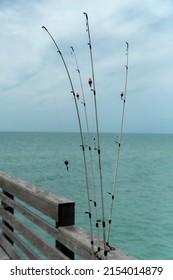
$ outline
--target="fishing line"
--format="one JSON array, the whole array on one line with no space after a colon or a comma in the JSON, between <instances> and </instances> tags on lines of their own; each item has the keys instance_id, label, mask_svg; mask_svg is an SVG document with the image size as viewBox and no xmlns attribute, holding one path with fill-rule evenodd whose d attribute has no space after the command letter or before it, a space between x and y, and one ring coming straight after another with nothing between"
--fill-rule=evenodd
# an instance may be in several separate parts
<instances>
[{"instance_id":1,"label":"fishing line","mask_svg":"<svg viewBox=\"0 0 173 280\"><path fill-rule=\"evenodd\" d=\"M80 84L82 95L82 99L83 97L82 103L84 107L85 118L87 134L87 144L89 151L90 162L91 170L92 182L93 196L93 200L91 200L94 204L95 214L96 224L95 222L96 228L96 234L98 242L99 240L99 232L98 228L99 226L98 219L97 202L96 195L95 184L94 171L93 166L93 162L91 148L91 143L89 129L88 119L87 108L85 98L83 85L82 81L81 74L78 62L76 55L76 54L73 47L71 46L72 53L75 60L76 65L77 69L76 70L78 73Z\"/></svg>"},{"instance_id":2,"label":"fishing line","mask_svg":"<svg viewBox=\"0 0 173 280\"><path fill-rule=\"evenodd\" d=\"M77 114L78 121L80 133L81 143L82 150L83 154L84 165L86 184L87 195L88 201L88 210L86 213L89 217L90 228L91 242L92 258L94 258L94 243L93 236L92 219L91 211L89 187L88 178L87 165L86 161L85 148L83 135L81 121L80 117L79 110L75 93L74 88L72 81L67 65L63 56L56 42L50 33L45 26L42 26L42 27L48 34L52 40L63 62L68 78L69 82L70 82L71 92L73 95L75 106Z\"/></svg>"},{"instance_id":3,"label":"fishing line","mask_svg":"<svg viewBox=\"0 0 173 280\"><path fill-rule=\"evenodd\" d=\"M88 34L88 38L89 40L88 44L90 53L90 57L92 74L92 79L93 80L89 79L89 84L91 88L92 86L91 91L93 92L94 99L95 113L96 125L97 143L98 160L99 166L100 184L101 205L102 213L102 218L103 236L104 249L104 253L105 259L107 254L106 243L106 237L105 222L104 203L103 191L102 174L101 158L100 143L99 132L98 117L97 108L96 91L95 82L94 67L92 50L91 37L90 33L89 22L87 13L84 12L83 14L85 15L86 19L86 25L87 29L86 30ZM93 88L92 85L92 83L93 84Z\"/></svg>"},{"instance_id":4,"label":"fishing line","mask_svg":"<svg viewBox=\"0 0 173 280\"><path fill-rule=\"evenodd\" d=\"M110 235L112 219L113 207L114 206L115 194L116 187L118 174L118 170L120 157L120 153L122 141L123 128L125 111L126 97L127 88L128 72L128 55L129 45L127 41L126 44L126 53L127 59L125 67L126 71L125 77L125 81L124 92L121 92L121 99L123 103L122 108L122 114L120 131L120 135L118 139L116 139L116 143L118 144L117 158L115 166L115 172L113 186L112 193L107 193L111 195L111 204L110 209L109 222L107 236L107 245L112 249L114 249L110 246L109 245Z\"/></svg>"}]
</instances>

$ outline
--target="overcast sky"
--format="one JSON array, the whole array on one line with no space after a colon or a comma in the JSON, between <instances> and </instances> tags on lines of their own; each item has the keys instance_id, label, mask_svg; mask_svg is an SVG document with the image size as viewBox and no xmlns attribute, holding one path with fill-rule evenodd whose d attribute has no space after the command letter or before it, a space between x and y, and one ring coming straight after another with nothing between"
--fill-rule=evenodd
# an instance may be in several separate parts
<instances>
[{"instance_id":1,"label":"overcast sky","mask_svg":"<svg viewBox=\"0 0 173 280\"><path fill-rule=\"evenodd\" d=\"M81 93L75 63L70 50L70 46L74 47L77 56L84 87L87 106L90 130L95 131L93 96L88 86L88 79L91 75L91 70L89 56L88 39L86 29L86 22L83 12L87 12L89 17L95 72L98 110L100 131L107 132L118 132L120 127L122 104L120 94L124 89L126 57L126 41L129 41L129 71L126 106L125 113L124 132L173 133L173 41L172 37L173 31L173 0L118 0L114 1L92 0L33 0L27 1L23 0L0 0L0 24L1 28L0 51L0 131L79 131L73 97L67 76L61 59L47 33L41 28L44 24L54 37L62 52L70 70L75 89L80 95L79 106L81 118L83 121L83 109Z\"/></svg>"}]
</instances>

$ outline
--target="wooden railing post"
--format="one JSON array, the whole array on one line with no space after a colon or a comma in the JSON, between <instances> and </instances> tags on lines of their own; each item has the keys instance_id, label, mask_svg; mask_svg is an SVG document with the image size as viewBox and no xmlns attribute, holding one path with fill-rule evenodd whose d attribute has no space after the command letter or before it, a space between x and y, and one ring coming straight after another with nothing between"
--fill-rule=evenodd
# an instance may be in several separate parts
<instances>
[{"instance_id":1,"label":"wooden railing post","mask_svg":"<svg viewBox=\"0 0 173 280\"><path fill-rule=\"evenodd\" d=\"M73 202L69 202L71 203L65 203L59 204L58 219L58 220L56 223L56 228L61 227L70 226L75 224L75 203ZM74 260L75 256L74 252L73 252L70 250L64 245L56 240L56 245L55 243L56 248L66 255L68 257L73 260Z\"/></svg>"},{"instance_id":2,"label":"wooden railing post","mask_svg":"<svg viewBox=\"0 0 173 280\"><path fill-rule=\"evenodd\" d=\"M6 203L2 202L2 205L4 209L12 214L14 214L14 209L8 205ZM2 223L9 229L13 232L13 228L9 223L2 219ZM9 198L13 200L14 198L14 196L7 192L3 190L3 192L1 192ZM2 233L7 240L13 245L13 241L4 233L2 231Z\"/></svg>"}]
</instances>

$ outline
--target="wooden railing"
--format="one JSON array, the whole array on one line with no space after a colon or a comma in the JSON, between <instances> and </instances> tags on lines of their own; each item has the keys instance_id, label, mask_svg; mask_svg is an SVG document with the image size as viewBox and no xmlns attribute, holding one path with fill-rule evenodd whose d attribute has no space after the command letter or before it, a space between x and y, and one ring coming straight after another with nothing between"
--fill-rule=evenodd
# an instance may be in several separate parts
<instances>
[{"instance_id":1,"label":"wooden railing","mask_svg":"<svg viewBox=\"0 0 173 280\"><path fill-rule=\"evenodd\" d=\"M0 198L1 202L0 209L0 246L9 257L11 259L59 259L63 260L79 258L84 259L91 259L92 257L90 235L82 229L75 226L75 203L63 197L59 197L40 188L4 173L0 171ZM133 259L119 250L111 250L106 257L109 259ZM101 251L93 256L96 259L104 259L103 252ZM94 250L97 251L97 246Z\"/></svg>"}]
</instances>

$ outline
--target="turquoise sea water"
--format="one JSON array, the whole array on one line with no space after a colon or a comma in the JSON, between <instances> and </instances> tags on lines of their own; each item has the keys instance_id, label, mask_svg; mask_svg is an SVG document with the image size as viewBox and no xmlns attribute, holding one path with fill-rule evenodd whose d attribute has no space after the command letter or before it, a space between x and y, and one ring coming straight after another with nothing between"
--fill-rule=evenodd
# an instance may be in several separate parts
<instances>
[{"instance_id":1,"label":"turquoise sea water","mask_svg":"<svg viewBox=\"0 0 173 280\"><path fill-rule=\"evenodd\" d=\"M173 225L173 174L172 170L173 164L173 135L139 134L124 134L120 158L120 161L114 208L110 243L138 259L173 259L173 245L172 241ZM70 198L76 202L76 224L84 228L89 231L88 217L85 213L88 209L85 179L82 152L80 145L80 135L76 133L2 133L0 135L0 170L40 186L54 193ZM101 155L103 178L103 186L106 226L108 223L111 198L108 192L112 192L116 154L117 156L116 134L100 134L101 146ZM92 136L92 151L94 171L97 191L98 206L100 210L99 180L97 153L94 149L94 133ZM89 183L91 182L89 159L87 146L86 153L88 165ZM69 170L68 172L64 163L65 159L69 161Z\"/></svg>"}]
</instances>

